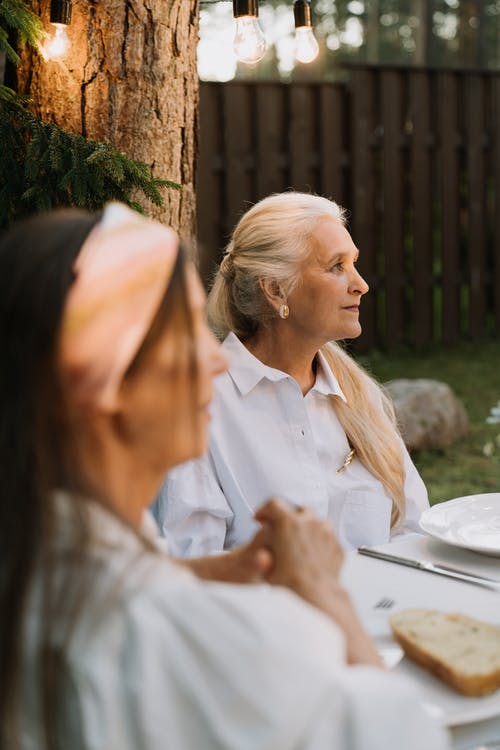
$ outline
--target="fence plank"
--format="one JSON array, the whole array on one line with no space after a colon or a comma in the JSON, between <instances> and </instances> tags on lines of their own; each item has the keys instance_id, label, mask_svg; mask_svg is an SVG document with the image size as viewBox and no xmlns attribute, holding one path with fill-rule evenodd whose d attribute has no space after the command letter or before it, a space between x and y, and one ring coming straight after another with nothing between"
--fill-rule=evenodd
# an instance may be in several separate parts
<instances>
[{"instance_id":1,"label":"fence plank","mask_svg":"<svg viewBox=\"0 0 500 750\"><path fill-rule=\"evenodd\" d=\"M205 283L209 282L219 257L222 230L221 225L221 217L224 213L222 201L222 174L221 165L222 159L220 135L221 131L220 118L221 108L219 102L220 88L212 84L206 84L200 88L200 154L197 166L197 209L199 257L200 273Z\"/></svg>"},{"instance_id":2,"label":"fence plank","mask_svg":"<svg viewBox=\"0 0 500 750\"><path fill-rule=\"evenodd\" d=\"M491 283L493 300L493 308L495 319L495 324L496 334L500 336L500 77L495 77L492 82L492 138L493 142L492 157L492 171L494 190L494 213L491 260L492 258L492 279Z\"/></svg>"},{"instance_id":3,"label":"fence plank","mask_svg":"<svg viewBox=\"0 0 500 750\"><path fill-rule=\"evenodd\" d=\"M320 131L319 135L321 188L322 195L331 198L341 205L345 205L347 198L345 175L346 145L345 147L346 129L345 125L346 115L345 88L338 84L321 84L319 91L319 97L320 115L319 119Z\"/></svg>"},{"instance_id":4,"label":"fence plank","mask_svg":"<svg viewBox=\"0 0 500 750\"><path fill-rule=\"evenodd\" d=\"M415 344L420 345L433 341L433 310L432 289L433 285L432 220L434 201L431 176L431 78L428 72L416 71L411 73L409 78L410 96L411 147L410 154L410 170L412 185L412 221L414 284L414 295L413 308Z\"/></svg>"},{"instance_id":5,"label":"fence plank","mask_svg":"<svg viewBox=\"0 0 500 750\"><path fill-rule=\"evenodd\" d=\"M402 95L401 76L397 71L381 71L381 120L383 131L383 168L382 187L384 204L383 219L383 251L385 259L385 339L389 347L393 348L403 341L405 309L403 292L405 284L404 267L403 222L404 209L403 192L402 127Z\"/></svg>"},{"instance_id":6,"label":"fence plank","mask_svg":"<svg viewBox=\"0 0 500 750\"><path fill-rule=\"evenodd\" d=\"M223 88L224 116L224 138L226 153L225 165L226 207L226 219L225 230L228 235L241 215L253 200L255 195L253 177L254 177L253 129L252 95L255 89L242 83L232 83Z\"/></svg>"},{"instance_id":7,"label":"fence plank","mask_svg":"<svg viewBox=\"0 0 500 750\"><path fill-rule=\"evenodd\" d=\"M465 99L464 103L467 159L468 189L468 248L469 284L470 288L469 299L469 318L470 334L474 337L482 336L485 323L486 282L485 263L486 259L485 246L485 229L487 222L485 196L485 176L483 138L484 120L483 82L479 75L470 75L465 77L464 86Z\"/></svg>"},{"instance_id":8,"label":"fence plank","mask_svg":"<svg viewBox=\"0 0 500 750\"><path fill-rule=\"evenodd\" d=\"M458 107L458 93L457 78L455 74L448 72L438 75L438 124L441 158L440 157L441 241L442 318L442 338L445 343L457 342L459 336L459 290L460 280L459 243L459 138Z\"/></svg>"},{"instance_id":9,"label":"fence plank","mask_svg":"<svg viewBox=\"0 0 500 750\"><path fill-rule=\"evenodd\" d=\"M287 162L287 157L285 149L286 139L286 111L285 90L282 84L262 85L256 87L256 120L255 124L257 137L256 148L257 199L262 198L274 192L282 191L288 185Z\"/></svg>"},{"instance_id":10,"label":"fence plank","mask_svg":"<svg viewBox=\"0 0 500 750\"><path fill-rule=\"evenodd\" d=\"M375 77L372 71L360 69L352 72L350 91L351 95L352 170L352 188L350 206L352 210L352 226L353 238L360 251L359 269L372 289L363 300L361 307L361 317L363 332L359 342L361 348L373 347L376 342L376 290L378 280L376 276L375 200L374 167L372 148L373 133L375 122Z\"/></svg>"},{"instance_id":11,"label":"fence plank","mask_svg":"<svg viewBox=\"0 0 500 750\"><path fill-rule=\"evenodd\" d=\"M317 178L318 159L317 155L315 86L301 83L288 87L290 121L289 124L290 186L297 190L308 192L315 189L318 183Z\"/></svg>"},{"instance_id":12,"label":"fence plank","mask_svg":"<svg viewBox=\"0 0 500 750\"><path fill-rule=\"evenodd\" d=\"M360 251L360 269L372 290L363 301L361 349L379 345L392 347L404 342L422 345L436 339L454 343L462 334L484 335L492 313L500 334L500 78L498 74L363 67L351 68L346 83L261 83L201 84L201 150L198 171L198 210L201 268L204 278L238 217L251 201L290 187L327 194L345 205L352 215L351 230ZM470 326L461 326L461 288L469 294ZM490 143L486 152L486 126Z\"/></svg>"}]
</instances>

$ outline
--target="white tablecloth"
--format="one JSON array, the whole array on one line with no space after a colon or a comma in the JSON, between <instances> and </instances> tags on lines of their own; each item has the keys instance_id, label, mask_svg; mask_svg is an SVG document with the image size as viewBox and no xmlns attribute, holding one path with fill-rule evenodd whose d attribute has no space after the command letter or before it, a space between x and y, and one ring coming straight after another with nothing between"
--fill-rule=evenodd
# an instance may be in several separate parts
<instances>
[{"instance_id":1,"label":"white tablecloth","mask_svg":"<svg viewBox=\"0 0 500 750\"><path fill-rule=\"evenodd\" d=\"M388 658L397 657L388 622L390 615L400 609L420 607L459 612L500 625L500 593L426 572L360 555L355 551L347 554L342 576L344 585L350 593L362 622ZM454 750L463 750L487 741L500 740L500 691L485 699L469 699L456 695L436 679L404 659L395 668L422 682L424 698L444 695L443 703L447 721L452 716L451 738ZM425 559L443 563L500 580L500 558L488 557L440 543L426 536L414 535L412 537L376 548L394 554L421 560ZM498 711L494 717L466 723L456 724L469 715L477 716L493 711L498 704Z\"/></svg>"}]
</instances>

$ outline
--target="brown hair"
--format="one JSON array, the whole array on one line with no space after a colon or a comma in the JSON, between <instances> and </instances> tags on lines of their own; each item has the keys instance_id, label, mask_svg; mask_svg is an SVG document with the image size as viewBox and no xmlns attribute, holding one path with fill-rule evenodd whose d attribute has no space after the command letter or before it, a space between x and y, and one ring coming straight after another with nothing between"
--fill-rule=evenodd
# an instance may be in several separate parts
<instances>
[{"instance_id":1,"label":"brown hair","mask_svg":"<svg viewBox=\"0 0 500 750\"><path fill-rule=\"evenodd\" d=\"M52 629L62 604L71 611L68 623L77 622L87 588L94 583L85 573L84 560L90 537L85 503L72 503L78 534L67 571L55 581L57 522L54 489L78 490L79 479L71 447L71 436L57 364L57 343L65 299L74 278L73 265L80 249L99 216L76 210L61 210L50 214L31 218L14 227L0 238L0 410L2 414L0 481L0 741L1 750L12 750L20 745L19 730L21 673L27 650L25 612L36 572L42 587L39 614L41 631L34 662L39 682L38 698L46 749L57 746L64 654L51 648ZM185 281L185 254L180 250L170 283L152 326L125 377L132 378L146 352L153 346L167 325L172 325L184 342L195 377L192 325ZM71 634L69 624L66 641Z\"/></svg>"}]
</instances>

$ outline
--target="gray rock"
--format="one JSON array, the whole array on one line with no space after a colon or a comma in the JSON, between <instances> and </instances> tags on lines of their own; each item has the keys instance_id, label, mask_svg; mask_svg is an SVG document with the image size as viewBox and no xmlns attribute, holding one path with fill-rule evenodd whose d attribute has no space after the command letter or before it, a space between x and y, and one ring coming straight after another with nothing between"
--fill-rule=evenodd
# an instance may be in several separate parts
<instances>
[{"instance_id":1,"label":"gray rock","mask_svg":"<svg viewBox=\"0 0 500 750\"><path fill-rule=\"evenodd\" d=\"M462 403L447 384L431 379L399 379L385 383L384 388L394 403L396 414L403 438L409 450L421 450L447 446L465 436L469 429L468 416Z\"/></svg>"}]
</instances>

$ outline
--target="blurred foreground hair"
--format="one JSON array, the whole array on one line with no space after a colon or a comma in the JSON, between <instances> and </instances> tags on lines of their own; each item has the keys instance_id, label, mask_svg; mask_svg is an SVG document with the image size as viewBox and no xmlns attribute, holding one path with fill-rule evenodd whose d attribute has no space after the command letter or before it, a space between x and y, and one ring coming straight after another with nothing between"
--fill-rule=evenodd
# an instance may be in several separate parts
<instances>
[{"instance_id":1,"label":"blurred foreground hair","mask_svg":"<svg viewBox=\"0 0 500 750\"><path fill-rule=\"evenodd\" d=\"M59 334L66 296L74 279L73 267L81 247L101 215L68 209L31 218L15 226L0 237L0 412L3 416L0 437L0 665L0 750L16 750L20 745L20 706L23 670L27 663L38 683L35 687L47 750L69 745L75 738L66 738L62 746L59 730L64 658L64 652L54 651L51 637L63 606L69 623L74 623L85 606L85 591L94 583L85 570L85 557L90 539L86 502L72 502L77 532L67 571L58 569L56 582L57 524L55 490L66 490L77 498L82 486L72 446L72 438L57 359ZM174 328L190 359L192 374L196 375L191 315L187 297L184 252L180 250L171 279L153 323L125 377L133 378L143 357L169 325ZM35 576L41 587L37 612L41 634L32 654L34 644L27 642L26 606ZM69 627L61 640L62 646L71 633Z\"/></svg>"}]
</instances>

